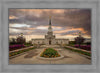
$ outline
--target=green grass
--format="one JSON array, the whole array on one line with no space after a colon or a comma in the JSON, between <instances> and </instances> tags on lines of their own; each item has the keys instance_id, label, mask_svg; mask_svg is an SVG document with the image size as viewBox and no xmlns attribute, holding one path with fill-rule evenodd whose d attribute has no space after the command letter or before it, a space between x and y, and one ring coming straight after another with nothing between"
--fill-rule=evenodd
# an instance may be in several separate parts
<instances>
[{"instance_id":1,"label":"green grass","mask_svg":"<svg viewBox=\"0 0 100 73\"><path fill-rule=\"evenodd\" d=\"M68 48L64 48L70 50L74 52L79 52L77 53L83 54L89 56L91 56L91 53L79 50L75 49Z\"/></svg>"},{"instance_id":2,"label":"green grass","mask_svg":"<svg viewBox=\"0 0 100 73\"><path fill-rule=\"evenodd\" d=\"M9 56L13 56L24 52L29 51L35 49L34 47L32 48L25 49L23 50L17 51L10 53L9 52Z\"/></svg>"},{"instance_id":3,"label":"green grass","mask_svg":"<svg viewBox=\"0 0 100 73\"><path fill-rule=\"evenodd\" d=\"M27 43L24 44L26 47L33 46L33 44Z\"/></svg>"}]
</instances>

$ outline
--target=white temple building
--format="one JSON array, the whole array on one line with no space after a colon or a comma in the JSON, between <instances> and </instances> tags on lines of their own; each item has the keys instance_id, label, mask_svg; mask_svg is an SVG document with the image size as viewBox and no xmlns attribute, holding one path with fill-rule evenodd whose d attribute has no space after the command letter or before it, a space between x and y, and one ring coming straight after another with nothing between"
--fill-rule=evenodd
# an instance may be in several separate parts
<instances>
[{"instance_id":1,"label":"white temple building","mask_svg":"<svg viewBox=\"0 0 100 73\"><path fill-rule=\"evenodd\" d=\"M68 44L69 43L69 39L57 39L55 35L54 35L52 30L51 17L49 20L49 25L47 34L46 34L44 39L35 39L37 38L33 39L32 40L32 44L38 44L51 45L64 44Z\"/></svg>"}]
</instances>

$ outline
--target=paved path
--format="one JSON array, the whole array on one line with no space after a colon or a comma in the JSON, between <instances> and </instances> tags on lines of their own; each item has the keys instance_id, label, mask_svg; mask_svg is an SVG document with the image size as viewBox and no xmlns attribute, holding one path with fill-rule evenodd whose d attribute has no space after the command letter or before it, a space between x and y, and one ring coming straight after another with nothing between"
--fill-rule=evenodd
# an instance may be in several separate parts
<instances>
[{"instance_id":1,"label":"paved path","mask_svg":"<svg viewBox=\"0 0 100 73\"><path fill-rule=\"evenodd\" d=\"M57 49L64 57L63 59L51 61L47 60L41 60L35 57L44 49L42 48L37 48L39 49L35 49L28 52L27 53L17 57L9 60L9 64L91 64L91 60L75 52L73 52L63 48L59 49L55 48L53 49Z\"/></svg>"}]
</instances>

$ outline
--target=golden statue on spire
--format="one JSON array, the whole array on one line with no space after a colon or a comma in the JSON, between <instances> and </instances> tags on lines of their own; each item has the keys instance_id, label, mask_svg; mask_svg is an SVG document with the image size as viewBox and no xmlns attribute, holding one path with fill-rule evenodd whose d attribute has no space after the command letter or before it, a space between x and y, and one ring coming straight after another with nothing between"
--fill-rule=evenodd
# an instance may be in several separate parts
<instances>
[{"instance_id":1,"label":"golden statue on spire","mask_svg":"<svg viewBox=\"0 0 100 73\"><path fill-rule=\"evenodd\" d=\"M49 18L50 20L52 16L49 16Z\"/></svg>"}]
</instances>

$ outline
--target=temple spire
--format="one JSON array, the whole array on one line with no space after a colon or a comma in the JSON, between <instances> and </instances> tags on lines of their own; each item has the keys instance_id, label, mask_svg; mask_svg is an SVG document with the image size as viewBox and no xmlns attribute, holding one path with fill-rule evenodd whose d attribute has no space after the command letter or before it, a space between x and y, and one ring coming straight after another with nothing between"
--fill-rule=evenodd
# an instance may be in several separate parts
<instances>
[{"instance_id":1,"label":"temple spire","mask_svg":"<svg viewBox=\"0 0 100 73\"><path fill-rule=\"evenodd\" d=\"M52 32L51 21L51 16L49 16L49 23L48 32Z\"/></svg>"},{"instance_id":2,"label":"temple spire","mask_svg":"<svg viewBox=\"0 0 100 73\"><path fill-rule=\"evenodd\" d=\"M51 16L49 16L49 25L51 25Z\"/></svg>"}]
</instances>

